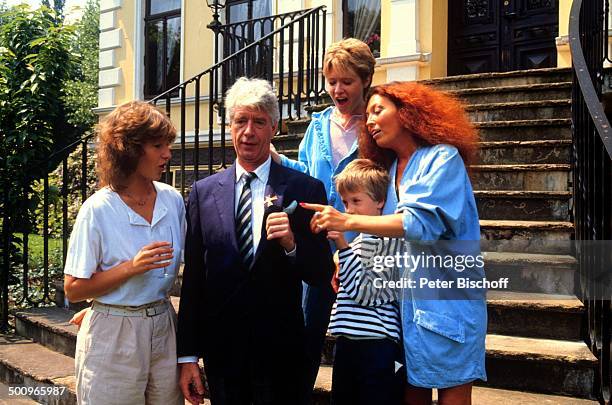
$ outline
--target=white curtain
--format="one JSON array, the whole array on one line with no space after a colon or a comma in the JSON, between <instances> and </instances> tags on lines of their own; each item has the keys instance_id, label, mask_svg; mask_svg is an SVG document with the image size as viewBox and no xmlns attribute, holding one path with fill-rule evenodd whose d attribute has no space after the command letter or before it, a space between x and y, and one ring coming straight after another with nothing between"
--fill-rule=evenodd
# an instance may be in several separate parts
<instances>
[{"instance_id":1,"label":"white curtain","mask_svg":"<svg viewBox=\"0 0 612 405\"><path fill-rule=\"evenodd\" d=\"M253 3L253 19L267 17L272 15L272 7L271 0L254 0ZM261 24L263 23L264 35L272 31L272 23L268 21L264 23L263 22L255 24L254 28L255 32L255 40L259 39L262 35L261 34Z\"/></svg>"},{"instance_id":2,"label":"white curtain","mask_svg":"<svg viewBox=\"0 0 612 405\"><path fill-rule=\"evenodd\" d=\"M354 10L353 36L358 39L365 41L373 34L380 22L381 5L379 0L349 0L349 10Z\"/></svg>"}]
</instances>

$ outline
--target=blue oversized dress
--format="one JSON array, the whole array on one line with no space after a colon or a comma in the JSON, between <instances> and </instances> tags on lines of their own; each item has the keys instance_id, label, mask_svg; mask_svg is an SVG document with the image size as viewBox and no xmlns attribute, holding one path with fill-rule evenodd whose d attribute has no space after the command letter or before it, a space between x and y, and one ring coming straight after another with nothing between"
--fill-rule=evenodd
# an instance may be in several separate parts
<instances>
[{"instance_id":1,"label":"blue oversized dress","mask_svg":"<svg viewBox=\"0 0 612 405\"><path fill-rule=\"evenodd\" d=\"M459 385L478 379L486 380L485 361L485 341L487 325L486 300L482 294L479 299L424 299L414 296L413 290L405 289L402 293L401 310L403 341L406 361L408 382L415 386L429 388L445 388ZM413 154L402 175L397 196L395 190L395 181L397 169L397 160L390 169L391 181L383 214L403 213L403 227L406 240L435 241L473 241L472 246L480 240L479 218L472 188L464 163L457 149L449 144L419 147Z\"/></svg>"}]
</instances>

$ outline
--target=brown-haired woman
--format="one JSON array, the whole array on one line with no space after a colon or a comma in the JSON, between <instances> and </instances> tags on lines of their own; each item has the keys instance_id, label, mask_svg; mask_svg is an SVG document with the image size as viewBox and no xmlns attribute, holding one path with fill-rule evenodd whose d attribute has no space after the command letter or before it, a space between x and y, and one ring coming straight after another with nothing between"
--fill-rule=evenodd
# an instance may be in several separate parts
<instances>
[{"instance_id":1,"label":"brown-haired woman","mask_svg":"<svg viewBox=\"0 0 612 405\"><path fill-rule=\"evenodd\" d=\"M478 261L480 234L478 212L466 165L474 161L477 143L477 133L467 118L464 108L454 98L421 84L396 82L373 88L369 96L366 109L366 130L360 136L360 154L386 166L392 178L382 216L374 217L341 213L333 208L306 204L305 207L319 211L312 221L313 230L356 231L379 236L403 238L407 241L444 241L429 245L458 257L471 255ZM467 405L471 403L472 382L477 379L486 379L485 364L485 342L487 321L486 302L482 290L466 291L455 290L448 292L450 299L436 299L443 291L423 291L427 299L421 299L413 289L404 289L401 304L402 330L408 381L405 403L412 405L431 404L431 388L438 388L438 403L442 405ZM484 279L484 269L480 265L471 269L470 277Z\"/></svg>"},{"instance_id":2,"label":"brown-haired woman","mask_svg":"<svg viewBox=\"0 0 612 405\"><path fill-rule=\"evenodd\" d=\"M183 399L178 386L175 339L175 313L167 298L175 279L183 246L185 206L181 196L173 187L158 182L171 156L170 147L176 136L176 130L165 115L149 104L141 102L129 102L118 107L102 121L98 129L97 152L97 169L101 188L85 201L78 214L71 236L66 260L64 289L68 299L73 302L92 299L92 305L83 318L79 331L75 356L78 404L116 403L183 404Z\"/></svg>"}]
</instances>

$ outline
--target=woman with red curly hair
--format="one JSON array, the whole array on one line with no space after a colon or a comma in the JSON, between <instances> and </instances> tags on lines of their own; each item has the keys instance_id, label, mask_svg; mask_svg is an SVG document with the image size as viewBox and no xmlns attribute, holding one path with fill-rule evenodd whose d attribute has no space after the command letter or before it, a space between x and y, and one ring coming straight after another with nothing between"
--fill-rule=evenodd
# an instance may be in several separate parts
<instances>
[{"instance_id":1,"label":"woman with red curly hair","mask_svg":"<svg viewBox=\"0 0 612 405\"><path fill-rule=\"evenodd\" d=\"M71 236L64 269L65 276L64 287L67 298L73 302L92 299L91 308L76 317L75 323L80 324L75 353L77 404L183 404L184 400L178 386L178 367L176 361L176 314L167 297L178 273L185 229L185 205L181 196L174 188L159 181L171 156L170 146L176 137L176 130L165 114L146 102L129 102L118 107L103 120L98 128L97 153L97 169L101 188L84 202L78 213Z\"/></svg>"},{"instance_id":2,"label":"woman with red curly hair","mask_svg":"<svg viewBox=\"0 0 612 405\"><path fill-rule=\"evenodd\" d=\"M466 167L474 161L477 148L477 134L460 103L452 97L421 84L410 82L395 82L373 88L369 95L366 110L366 130L360 135L359 146L362 157L372 159L388 168L391 180L382 216L373 217L340 213L332 207L308 205L304 207L318 211L311 224L314 231L355 231L385 237L402 238L406 241L439 241L427 244L432 252L455 259L473 255L478 264L465 273L457 266L433 268L418 267L414 275L450 277L456 283L458 274L477 279L484 279L484 269L478 260L480 233L478 213L472 188ZM487 317L484 290L434 289L420 290L408 288L401 291L402 335L406 361L408 383L404 404L416 405L431 404L433 387L438 389L438 404L470 405L473 380L486 379L485 362L485 344Z\"/></svg>"}]
</instances>

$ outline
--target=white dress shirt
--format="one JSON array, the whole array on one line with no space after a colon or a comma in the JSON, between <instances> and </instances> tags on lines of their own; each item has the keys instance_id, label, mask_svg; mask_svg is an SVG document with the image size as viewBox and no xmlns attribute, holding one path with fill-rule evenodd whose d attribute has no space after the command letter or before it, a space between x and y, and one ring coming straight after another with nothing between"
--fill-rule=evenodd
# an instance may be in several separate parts
<instances>
[{"instance_id":1,"label":"white dress shirt","mask_svg":"<svg viewBox=\"0 0 612 405\"><path fill-rule=\"evenodd\" d=\"M271 156L267 160L253 171L256 176L251 182L251 226L253 238L253 251L256 252L260 242L265 208L264 206L265 190L268 181L271 163ZM247 172L236 160L236 172L235 195L234 215L236 215L239 201L245 182L241 175Z\"/></svg>"}]
</instances>

